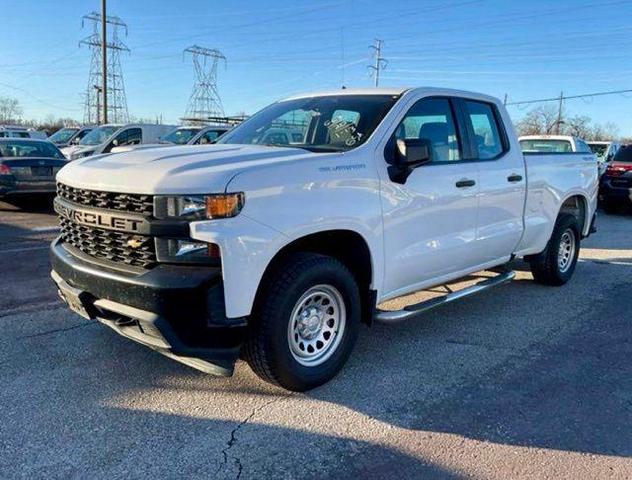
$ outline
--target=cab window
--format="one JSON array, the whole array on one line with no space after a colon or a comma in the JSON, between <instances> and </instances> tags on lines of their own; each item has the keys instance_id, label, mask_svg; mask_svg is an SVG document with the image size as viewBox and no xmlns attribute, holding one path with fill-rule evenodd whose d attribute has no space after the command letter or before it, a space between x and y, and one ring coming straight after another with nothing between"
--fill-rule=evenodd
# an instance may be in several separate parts
<instances>
[{"instance_id":1,"label":"cab window","mask_svg":"<svg viewBox=\"0 0 632 480\"><path fill-rule=\"evenodd\" d=\"M494 112L494 108L491 104L475 101L465 100L466 115L467 119L470 123L474 137L474 142L476 149L475 153L477 159L484 160L494 159L501 155L505 150L500 132L497 118Z\"/></svg>"},{"instance_id":2,"label":"cab window","mask_svg":"<svg viewBox=\"0 0 632 480\"><path fill-rule=\"evenodd\" d=\"M592 153L592 151L588 145L582 140L578 139L576 139L577 149L578 152L583 153Z\"/></svg>"},{"instance_id":3,"label":"cab window","mask_svg":"<svg viewBox=\"0 0 632 480\"><path fill-rule=\"evenodd\" d=\"M197 143L200 144L207 144L211 143L217 139L219 135L218 131L213 130L204 133L201 137Z\"/></svg>"},{"instance_id":4,"label":"cab window","mask_svg":"<svg viewBox=\"0 0 632 480\"><path fill-rule=\"evenodd\" d=\"M136 145L141 143L142 137L142 129L138 128L129 128L119 133L109 144L103 151L105 153L109 153L113 148L121 146L130 145Z\"/></svg>"},{"instance_id":5,"label":"cab window","mask_svg":"<svg viewBox=\"0 0 632 480\"><path fill-rule=\"evenodd\" d=\"M431 145L431 163L439 163L457 161L462 159L460 140L457 134L453 113L449 100L444 98L431 98L421 100L412 106L398 127L395 133L395 139L424 139L429 141Z\"/></svg>"}]
</instances>

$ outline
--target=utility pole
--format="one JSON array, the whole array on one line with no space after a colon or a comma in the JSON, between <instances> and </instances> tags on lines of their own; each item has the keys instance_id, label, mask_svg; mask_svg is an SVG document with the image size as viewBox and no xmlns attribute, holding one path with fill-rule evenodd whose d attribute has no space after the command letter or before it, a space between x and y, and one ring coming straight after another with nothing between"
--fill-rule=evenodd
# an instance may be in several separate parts
<instances>
[{"instance_id":1,"label":"utility pole","mask_svg":"<svg viewBox=\"0 0 632 480\"><path fill-rule=\"evenodd\" d=\"M508 99L508 95L507 92L504 96L503 106L507 106Z\"/></svg>"},{"instance_id":2,"label":"utility pole","mask_svg":"<svg viewBox=\"0 0 632 480\"><path fill-rule=\"evenodd\" d=\"M562 91L559 98L558 113L556 125L556 134L560 135L560 126L562 122L562 117L563 99L564 99L563 95L563 91Z\"/></svg>"},{"instance_id":3,"label":"utility pole","mask_svg":"<svg viewBox=\"0 0 632 480\"><path fill-rule=\"evenodd\" d=\"M374 77L374 86L377 87L379 86L380 71L385 68L388 63L389 62L382 57L382 51L383 41L379 39L375 39L376 44L368 47L375 51L375 64L368 67L371 69Z\"/></svg>"},{"instance_id":4,"label":"utility pole","mask_svg":"<svg viewBox=\"0 0 632 480\"><path fill-rule=\"evenodd\" d=\"M96 113L97 125L101 124L100 102L102 88L98 85L94 85L94 89L96 90L96 96L95 94L96 102Z\"/></svg>"},{"instance_id":5,"label":"utility pole","mask_svg":"<svg viewBox=\"0 0 632 480\"><path fill-rule=\"evenodd\" d=\"M103 99L102 103L103 107L103 124L108 124L108 114L107 91L108 91L107 84L107 35L106 31L107 27L106 0L102 0L101 22L102 36L101 47L102 55L102 91Z\"/></svg>"}]
</instances>

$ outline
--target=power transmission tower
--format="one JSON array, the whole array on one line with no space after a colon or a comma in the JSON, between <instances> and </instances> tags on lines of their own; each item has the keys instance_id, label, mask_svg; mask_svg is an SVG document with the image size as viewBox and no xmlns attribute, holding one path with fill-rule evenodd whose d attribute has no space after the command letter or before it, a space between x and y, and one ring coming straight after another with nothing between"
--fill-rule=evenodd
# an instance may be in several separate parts
<instances>
[{"instance_id":1,"label":"power transmission tower","mask_svg":"<svg viewBox=\"0 0 632 480\"><path fill-rule=\"evenodd\" d=\"M84 124L99 124L108 121L114 123L128 123L129 117L120 58L121 52L130 52L129 48L122 42L119 36L119 30L123 30L127 36L127 26L118 16L106 16L104 23L101 13L93 12L82 17L82 28L87 21L92 23L92 34L79 42L91 49L92 55L88 85L85 93L84 110ZM109 39L105 39L102 30L103 23L111 26ZM103 65L103 47L104 39L106 44L107 60L107 65Z\"/></svg>"},{"instance_id":2,"label":"power transmission tower","mask_svg":"<svg viewBox=\"0 0 632 480\"><path fill-rule=\"evenodd\" d=\"M382 57L382 51L383 41L379 39L375 39L376 44L368 47L374 50L374 57L375 61L374 65L368 67L372 72L374 79L374 86L377 87L379 86L380 73L382 69L386 68L388 61Z\"/></svg>"},{"instance_id":3,"label":"power transmission tower","mask_svg":"<svg viewBox=\"0 0 632 480\"><path fill-rule=\"evenodd\" d=\"M217 72L220 61L226 65L226 58L219 50L205 48L194 45L183 50L183 57L188 53L192 56L196 77L192 93L191 93L183 120L189 123L207 123L211 117L224 117L225 115L221 100L218 92L217 83Z\"/></svg>"}]
</instances>

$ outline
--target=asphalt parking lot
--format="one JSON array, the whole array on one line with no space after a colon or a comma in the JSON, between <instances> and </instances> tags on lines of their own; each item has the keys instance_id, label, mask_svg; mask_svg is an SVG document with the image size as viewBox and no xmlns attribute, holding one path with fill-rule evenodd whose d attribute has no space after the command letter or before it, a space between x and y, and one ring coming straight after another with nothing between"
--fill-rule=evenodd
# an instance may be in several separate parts
<instances>
[{"instance_id":1,"label":"asphalt parking lot","mask_svg":"<svg viewBox=\"0 0 632 480\"><path fill-rule=\"evenodd\" d=\"M253 478L632 478L632 215L599 216L599 232L584 242L581 259L572 282L561 288L537 286L519 262L516 282L434 311L418 320L394 326L377 325L364 329L350 363L333 382L306 394L291 394L259 381L245 364L239 364L233 379L208 377L116 335L101 324L87 322L61 306L48 275L47 245L54 236L55 218L44 204L15 207L0 203L0 327L0 478L143 478L158 477Z\"/></svg>"}]
</instances>

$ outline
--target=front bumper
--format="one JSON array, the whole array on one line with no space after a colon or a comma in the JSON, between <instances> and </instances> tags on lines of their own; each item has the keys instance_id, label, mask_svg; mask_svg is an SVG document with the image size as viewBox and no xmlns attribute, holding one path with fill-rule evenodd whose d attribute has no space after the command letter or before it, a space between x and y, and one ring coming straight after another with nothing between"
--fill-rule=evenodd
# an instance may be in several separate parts
<instances>
[{"instance_id":1,"label":"front bumper","mask_svg":"<svg viewBox=\"0 0 632 480\"><path fill-rule=\"evenodd\" d=\"M95 319L111 327L120 334L190 366L209 373L226 376L232 374L235 362L238 357L245 332L245 318L229 319L225 317L221 268L162 264L150 270L124 270L83 258L80 253L73 250L57 239L51 245L52 276L59 289L61 296L72 309L91 319Z\"/></svg>"}]
</instances>

